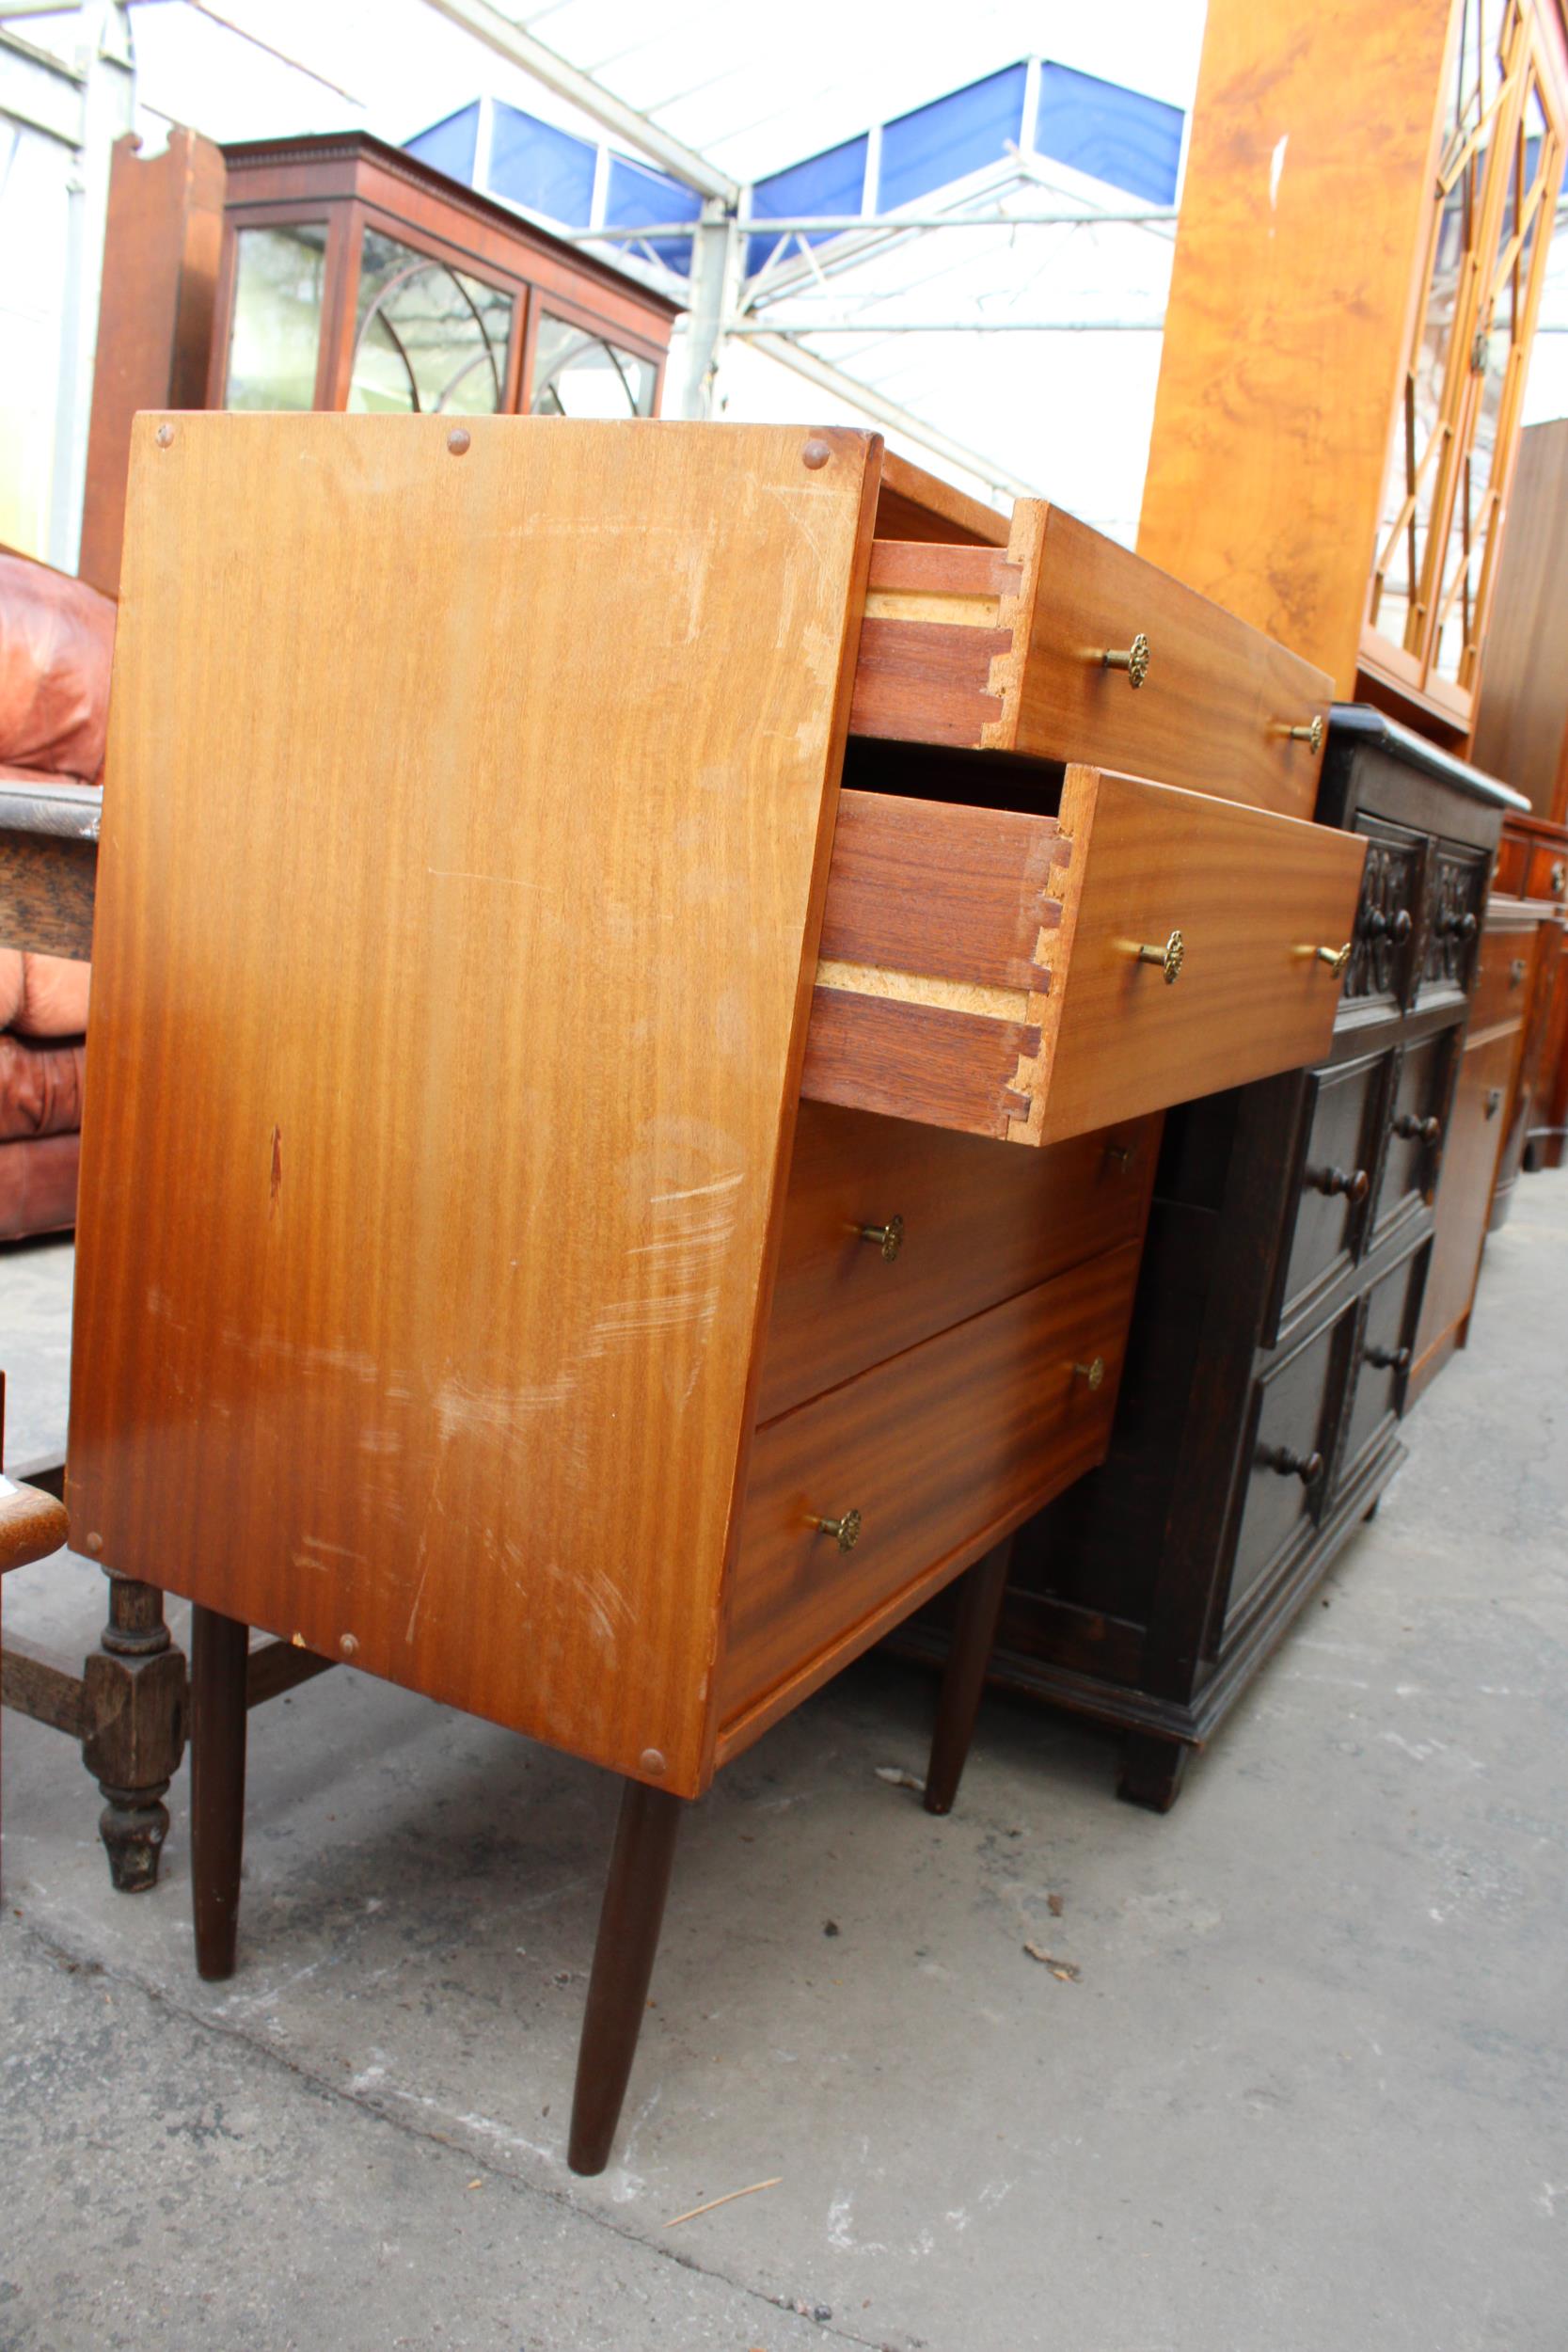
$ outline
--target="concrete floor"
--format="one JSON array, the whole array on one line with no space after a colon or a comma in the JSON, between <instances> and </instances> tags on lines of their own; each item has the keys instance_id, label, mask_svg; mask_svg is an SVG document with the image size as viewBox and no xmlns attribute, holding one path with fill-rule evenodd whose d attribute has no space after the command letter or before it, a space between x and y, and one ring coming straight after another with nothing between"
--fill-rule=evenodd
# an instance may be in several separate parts
<instances>
[{"instance_id":1,"label":"concrete floor","mask_svg":"<svg viewBox=\"0 0 1568 2352\"><path fill-rule=\"evenodd\" d=\"M0 2352L222 2351L776 2352L845 2344L916 2352L1560 2352L1568 2343L1568 1178L1525 1181L1513 1222L1490 1248L1473 1341L1414 1419L1408 1468L1163 1821L1114 1802L1112 1742L1085 1726L990 1700L957 1814L935 1823L886 1768L920 1772L931 1694L923 1677L877 1659L846 1676L726 1774L688 1830L616 2160L600 2182L575 2181L562 2159L575 2042L615 1797L604 1776L365 1678L333 1674L253 1719L242 1970L230 1987L201 1987L190 1964L183 1779L159 1891L132 1900L108 1892L90 1786L58 1734L6 1717L7 1906L0 1936ZM0 1311L18 1462L60 1413L68 1249L0 1257ZM15 1628L83 1648L98 1624L100 1578L66 1556L7 1582ZM671 2218L731 2189L778 2184L670 2230ZM1026 1955L1033 1942L1082 1970L1065 1981Z\"/></svg>"}]
</instances>

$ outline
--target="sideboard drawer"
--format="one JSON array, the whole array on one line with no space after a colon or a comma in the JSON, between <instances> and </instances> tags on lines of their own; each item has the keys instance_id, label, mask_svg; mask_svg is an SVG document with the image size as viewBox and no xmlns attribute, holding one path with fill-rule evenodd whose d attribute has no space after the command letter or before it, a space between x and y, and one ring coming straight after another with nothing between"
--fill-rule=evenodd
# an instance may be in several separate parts
<instances>
[{"instance_id":1,"label":"sideboard drawer","mask_svg":"<svg viewBox=\"0 0 1568 2352\"><path fill-rule=\"evenodd\" d=\"M1335 1477L1336 1487L1346 1486L1354 1477L1380 1437L1401 1416L1416 1337L1417 1324L1429 1245L1425 1242L1369 1290L1357 1339L1347 1408Z\"/></svg>"},{"instance_id":2,"label":"sideboard drawer","mask_svg":"<svg viewBox=\"0 0 1568 2352\"><path fill-rule=\"evenodd\" d=\"M1316 1519L1327 1476L1341 1380L1336 1376L1350 1341L1356 1310L1353 1310L1275 1362L1254 1389L1250 1441L1243 1454L1242 1514L1231 1570L1227 1618L1251 1590L1272 1573L1281 1557Z\"/></svg>"},{"instance_id":3,"label":"sideboard drawer","mask_svg":"<svg viewBox=\"0 0 1568 2352\"><path fill-rule=\"evenodd\" d=\"M1140 1233L1159 1145L1153 1119L1087 1135L1042 1152L1002 1152L974 1137L815 1103L801 1104L792 1158L779 1266L756 1415L764 1422L901 1351Z\"/></svg>"},{"instance_id":4,"label":"sideboard drawer","mask_svg":"<svg viewBox=\"0 0 1568 2352\"><path fill-rule=\"evenodd\" d=\"M1284 1270L1275 1311L1268 1319L1264 1336L1268 1343L1301 1312L1312 1296L1346 1269L1357 1252L1367 1226L1387 1057L1380 1053L1317 1072L1310 1076L1307 1120L1293 1216L1286 1231Z\"/></svg>"},{"instance_id":5,"label":"sideboard drawer","mask_svg":"<svg viewBox=\"0 0 1568 2352\"><path fill-rule=\"evenodd\" d=\"M1469 1023L1471 1035L1523 1015L1528 998L1531 958L1536 935L1534 927L1519 928L1490 922L1481 939Z\"/></svg>"},{"instance_id":6,"label":"sideboard drawer","mask_svg":"<svg viewBox=\"0 0 1568 2352\"><path fill-rule=\"evenodd\" d=\"M1188 791L1081 766L1068 768L1058 816L1029 816L853 790L841 795L802 1082L805 1096L1022 1143L1046 1144L1319 1059L1329 1046L1340 990L1337 957L1350 940L1366 846L1356 837Z\"/></svg>"},{"instance_id":7,"label":"sideboard drawer","mask_svg":"<svg viewBox=\"0 0 1568 2352\"><path fill-rule=\"evenodd\" d=\"M1103 1457L1110 1428L1140 1253L1130 1242L914 1347L758 1430L754 1441L721 1673L721 1724L730 1724L776 1685L857 1631L875 1639L879 1611L918 1581L936 1589L952 1571ZM859 1515L851 1549L816 1523Z\"/></svg>"},{"instance_id":8,"label":"sideboard drawer","mask_svg":"<svg viewBox=\"0 0 1568 2352\"><path fill-rule=\"evenodd\" d=\"M1373 1235L1380 1239L1395 1217L1431 1192L1439 1162L1461 1031L1454 1025L1405 1050L1400 1058L1377 1196Z\"/></svg>"},{"instance_id":9,"label":"sideboard drawer","mask_svg":"<svg viewBox=\"0 0 1568 2352\"><path fill-rule=\"evenodd\" d=\"M1307 818L1312 812L1332 688L1328 676L1206 597L1062 511L1037 501L1017 502L1007 550L880 540L874 542L850 720L853 733L1112 765L1209 793Z\"/></svg>"}]
</instances>

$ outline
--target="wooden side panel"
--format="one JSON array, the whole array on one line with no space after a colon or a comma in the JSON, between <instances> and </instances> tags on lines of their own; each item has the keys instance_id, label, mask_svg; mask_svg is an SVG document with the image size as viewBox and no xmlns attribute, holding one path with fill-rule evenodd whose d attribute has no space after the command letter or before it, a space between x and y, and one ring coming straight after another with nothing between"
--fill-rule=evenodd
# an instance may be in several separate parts
<instances>
[{"instance_id":1,"label":"wooden side panel","mask_svg":"<svg viewBox=\"0 0 1568 2352\"><path fill-rule=\"evenodd\" d=\"M879 538L1006 547L1010 518L888 450L883 455L876 517L876 535Z\"/></svg>"},{"instance_id":2,"label":"wooden side panel","mask_svg":"<svg viewBox=\"0 0 1568 2352\"><path fill-rule=\"evenodd\" d=\"M1423 1389L1460 1342L1475 1292L1497 1168L1506 1135L1505 1108L1523 1040L1522 1025L1517 1022L1469 1040L1462 1056L1458 1083L1446 1134L1442 1171L1437 1191L1433 1248L1411 1374L1412 1391Z\"/></svg>"},{"instance_id":3,"label":"wooden side panel","mask_svg":"<svg viewBox=\"0 0 1568 2352\"><path fill-rule=\"evenodd\" d=\"M194 132L175 125L163 152L144 157L135 135L120 137L113 149L92 396L79 568L81 576L108 595L118 592L133 417L140 410L203 406L222 238L226 176L222 150Z\"/></svg>"},{"instance_id":4,"label":"wooden side panel","mask_svg":"<svg viewBox=\"0 0 1568 2352\"><path fill-rule=\"evenodd\" d=\"M1056 508L1023 502L1016 512L1012 554L1023 573L1017 651L993 671L990 683L1004 697L1004 716L984 739L988 744L1068 761L1088 761L1294 817L1311 817L1322 754L1288 731L1327 718L1332 687L1322 672L1193 589ZM1142 686L1132 687L1128 671L1105 666L1106 652L1127 652L1141 634L1148 644L1148 666Z\"/></svg>"},{"instance_id":5,"label":"wooden side panel","mask_svg":"<svg viewBox=\"0 0 1568 2352\"><path fill-rule=\"evenodd\" d=\"M721 1680L721 1746L744 1744L740 1722L776 1691L795 1699L876 1637L886 1611L901 1615L1031 1510L1101 1458L1108 1439L1140 1251L1132 1242L895 1358L758 1432ZM814 1522L855 1509L862 1515L859 1542L845 1553ZM1099 1357L1104 1369L1096 1387L1073 1369Z\"/></svg>"},{"instance_id":6,"label":"wooden side panel","mask_svg":"<svg viewBox=\"0 0 1568 2352\"><path fill-rule=\"evenodd\" d=\"M1320 945L1336 950L1351 939L1367 843L1360 838L1138 780L1070 767L1064 787L1061 822L1073 852L1062 872L1063 914L1059 929L1041 933L1041 960L1053 967L1050 993L1030 1003L1044 1033L1040 1062L1018 1078L1034 1098L1023 1136L1045 1142L1319 1060L1329 1050L1340 980L1315 954ZM1183 937L1179 977L1167 984L1160 964L1139 961L1139 946L1164 947L1176 930Z\"/></svg>"},{"instance_id":7,"label":"wooden side panel","mask_svg":"<svg viewBox=\"0 0 1568 2352\"><path fill-rule=\"evenodd\" d=\"M99 896L72 1386L70 1500L75 1540L109 1565L683 1794L706 1779L711 1665L803 1041L876 475L872 437L832 430L818 466L800 430L517 420L210 416L137 423Z\"/></svg>"},{"instance_id":8,"label":"wooden side panel","mask_svg":"<svg viewBox=\"0 0 1568 2352\"><path fill-rule=\"evenodd\" d=\"M821 957L917 974L944 974L996 987L1029 990L1041 984L1036 955L1041 928L1060 914L1049 891L1052 865L1063 846L1056 818L847 790L840 799L820 946Z\"/></svg>"},{"instance_id":9,"label":"wooden side panel","mask_svg":"<svg viewBox=\"0 0 1568 2352\"><path fill-rule=\"evenodd\" d=\"M1159 1147L1158 1122L1152 1119L1084 1136L1042 1152L1002 1151L974 1136L807 1102L798 1123L758 1408L764 1422L1000 1301L1140 1234ZM863 1232L899 1219L902 1242L892 1261Z\"/></svg>"},{"instance_id":10,"label":"wooden side panel","mask_svg":"<svg viewBox=\"0 0 1568 2352\"><path fill-rule=\"evenodd\" d=\"M1568 685L1561 658L1562 632L1568 616L1568 418L1530 426L1523 431L1488 632L1471 755L1476 764L1528 796L1537 818L1560 824L1568 818Z\"/></svg>"},{"instance_id":11,"label":"wooden side panel","mask_svg":"<svg viewBox=\"0 0 1568 2352\"><path fill-rule=\"evenodd\" d=\"M1001 1016L834 985L815 990L801 1085L805 1097L1000 1139L1006 1137L1010 1122L1027 1113L1028 1100L1012 1083L1021 1057L1031 1062L1039 1053L1040 1028L1024 1018L1028 1000L1020 993L1017 1014ZM862 977L874 985L886 976L869 971Z\"/></svg>"},{"instance_id":12,"label":"wooden side panel","mask_svg":"<svg viewBox=\"0 0 1568 2352\"><path fill-rule=\"evenodd\" d=\"M1425 243L1443 69L1452 11L1439 0L1392 0L1374 9L1356 0L1323 0L1307 10L1270 0L1210 0L1188 158L1138 541L1138 551L1306 657L1352 697L1380 506Z\"/></svg>"},{"instance_id":13,"label":"wooden side panel","mask_svg":"<svg viewBox=\"0 0 1568 2352\"><path fill-rule=\"evenodd\" d=\"M1012 630L974 627L966 623L871 615L864 620L861 634L849 727L858 734L964 748L979 748L987 728L1001 723L1003 705L990 684L992 661L1012 647Z\"/></svg>"}]
</instances>

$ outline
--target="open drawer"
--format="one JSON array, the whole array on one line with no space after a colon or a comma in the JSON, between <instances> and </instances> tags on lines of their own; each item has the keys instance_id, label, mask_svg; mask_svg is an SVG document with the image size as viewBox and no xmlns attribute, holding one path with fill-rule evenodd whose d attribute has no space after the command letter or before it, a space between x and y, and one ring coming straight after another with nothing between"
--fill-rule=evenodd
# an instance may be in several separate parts
<instances>
[{"instance_id":1,"label":"open drawer","mask_svg":"<svg viewBox=\"0 0 1568 2352\"><path fill-rule=\"evenodd\" d=\"M1330 678L1248 624L1060 510L1033 500L1016 505L1007 548L874 540L849 724L854 734L1106 765L1291 816L1311 817L1332 688Z\"/></svg>"},{"instance_id":2,"label":"open drawer","mask_svg":"<svg viewBox=\"0 0 1568 2352\"><path fill-rule=\"evenodd\" d=\"M1038 1146L1320 1059L1329 1047L1367 846L1360 838L1184 790L1076 765L1066 770L1058 815L1025 815L849 790L840 800L802 1082L805 1097Z\"/></svg>"}]
</instances>

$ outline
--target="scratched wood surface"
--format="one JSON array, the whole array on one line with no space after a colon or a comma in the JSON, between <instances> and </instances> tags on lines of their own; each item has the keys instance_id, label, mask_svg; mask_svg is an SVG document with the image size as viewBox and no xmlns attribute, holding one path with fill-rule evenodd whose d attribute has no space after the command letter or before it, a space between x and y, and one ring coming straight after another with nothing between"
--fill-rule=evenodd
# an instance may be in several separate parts
<instances>
[{"instance_id":1,"label":"scratched wood surface","mask_svg":"<svg viewBox=\"0 0 1568 2352\"><path fill-rule=\"evenodd\" d=\"M846 432L470 419L454 453L449 420L185 416L135 427L99 895L78 1266L69 1499L76 1544L115 1567L682 1794L706 1779L710 1673L804 1031L875 487L875 437Z\"/></svg>"}]
</instances>

